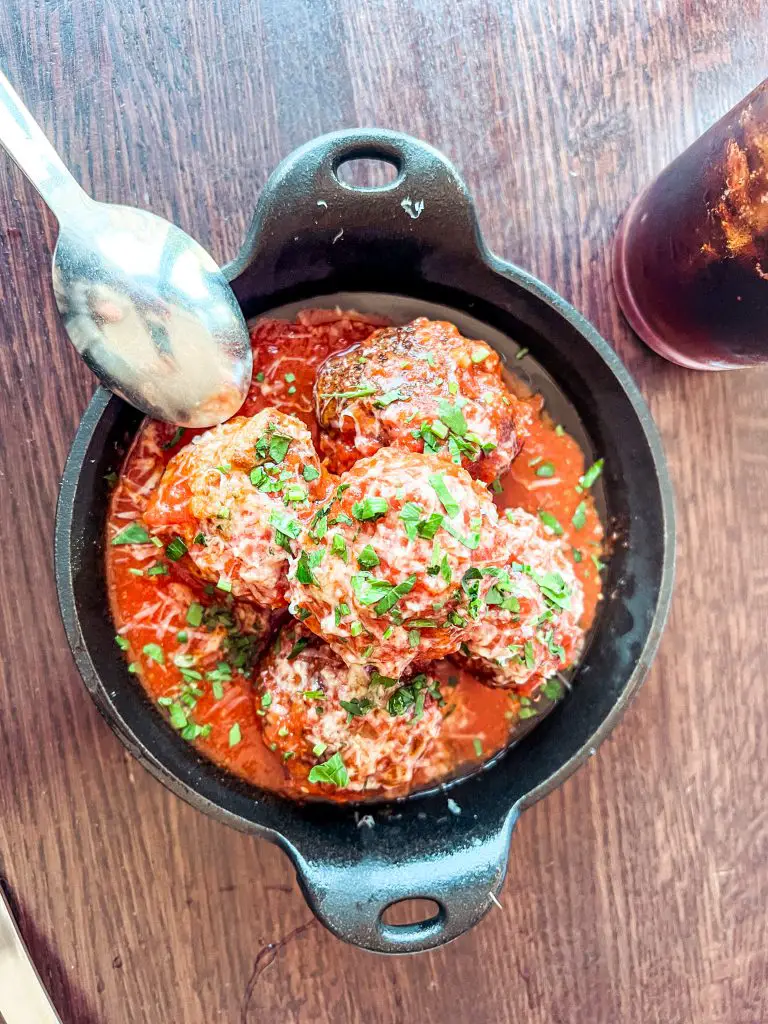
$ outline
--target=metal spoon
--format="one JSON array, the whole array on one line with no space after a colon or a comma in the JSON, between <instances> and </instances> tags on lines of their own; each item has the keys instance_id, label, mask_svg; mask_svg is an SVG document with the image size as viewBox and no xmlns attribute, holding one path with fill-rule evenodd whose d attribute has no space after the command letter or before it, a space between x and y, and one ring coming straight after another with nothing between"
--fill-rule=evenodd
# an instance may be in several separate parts
<instances>
[{"instance_id":1,"label":"metal spoon","mask_svg":"<svg viewBox=\"0 0 768 1024\"><path fill-rule=\"evenodd\" d=\"M56 302L71 341L97 376L121 397L155 418L190 427L212 426L235 414L245 398L251 377L252 355L245 321L227 280L207 252L179 228L144 210L93 201L76 183L4 75L0 71L0 142L41 196L59 221L60 233L54 254L52 276Z\"/></svg>"},{"instance_id":2,"label":"metal spoon","mask_svg":"<svg viewBox=\"0 0 768 1024\"><path fill-rule=\"evenodd\" d=\"M8 1024L62 1024L39 977L22 939L1 888L0 889L0 1020Z\"/></svg>"}]
</instances>

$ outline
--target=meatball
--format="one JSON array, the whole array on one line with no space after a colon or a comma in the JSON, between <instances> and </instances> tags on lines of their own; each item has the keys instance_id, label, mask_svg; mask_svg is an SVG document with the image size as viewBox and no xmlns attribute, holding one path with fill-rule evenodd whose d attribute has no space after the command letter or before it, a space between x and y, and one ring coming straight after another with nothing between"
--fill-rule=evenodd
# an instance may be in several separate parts
<instances>
[{"instance_id":1,"label":"meatball","mask_svg":"<svg viewBox=\"0 0 768 1024\"><path fill-rule=\"evenodd\" d=\"M251 418L237 417L197 437L170 460L143 518L157 533L180 538L171 542L172 557L188 556L196 575L238 598L243 598L274 609L286 605L288 558L300 529L299 520L311 510L311 501L324 498L328 484L306 427L296 418L267 408Z\"/></svg>"},{"instance_id":2,"label":"meatball","mask_svg":"<svg viewBox=\"0 0 768 1024\"><path fill-rule=\"evenodd\" d=\"M512 395L502 380L500 356L484 342L468 340L450 323L420 318L405 326L386 328L373 332L367 340L327 359L319 369L315 386L315 403L321 430L320 448L333 472L347 471L360 456L370 456L383 447L392 445L416 452L433 452L467 469L472 476L489 484L506 471L520 449L530 415L528 404Z\"/></svg>"},{"instance_id":3,"label":"meatball","mask_svg":"<svg viewBox=\"0 0 768 1024\"><path fill-rule=\"evenodd\" d=\"M333 499L318 510L301 535L290 571L290 611L330 644L348 666L372 665L387 676L398 678L412 662L423 663L453 653L467 637L469 627L480 606L464 590L464 579L469 570L498 563L505 549L499 546L497 510L487 489L462 469L431 454L412 453L396 448L383 448L342 475Z\"/></svg>"},{"instance_id":4,"label":"meatball","mask_svg":"<svg viewBox=\"0 0 768 1024\"><path fill-rule=\"evenodd\" d=\"M583 612L583 591L557 539L546 536L538 518L522 510L509 510L506 523L501 524L500 531L504 533L507 552L506 563L484 572L484 583L492 582L482 595L483 613L472 624L463 652L467 666L484 677L490 685L507 688L527 686L532 689L557 672L571 665L578 656L584 637L578 622Z\"/></svg>"},{"instance_id":5,"label":"meatball","mask_svg":"<svg viewBox=\"0 0 768 1024\"><path fill-rule=\"evenodd\" d=\"M330 647L299 624L283 629L263 664L256 697L263 720L264 740L271 749L280 753L287 771L297 780L356 791L405 788L411 783L416 769L429 764L429 751L442 726L441 698L435 682L421 674L401 684L361 668L348 668Z\"/></svg>"}]
</instances>

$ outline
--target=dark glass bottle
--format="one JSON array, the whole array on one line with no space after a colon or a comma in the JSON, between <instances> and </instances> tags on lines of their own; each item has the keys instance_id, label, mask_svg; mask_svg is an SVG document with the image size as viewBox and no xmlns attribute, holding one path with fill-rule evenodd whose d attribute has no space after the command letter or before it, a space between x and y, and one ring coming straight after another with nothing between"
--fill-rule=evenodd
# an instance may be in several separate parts
<instances>
[{"instance_id":1,"label":"dark glass bottle","mask_svg":"<svg viewBox=\"0 0 768 1024\"><path fill-rule=\"evenodd\" d=\"M613 246L613 284L625 316L638 335L659 354L683 366L700 369L728 369L768 361L768 83L767 79L676 159L633 201L622 221Z\"/></svg>"}]
</instances>

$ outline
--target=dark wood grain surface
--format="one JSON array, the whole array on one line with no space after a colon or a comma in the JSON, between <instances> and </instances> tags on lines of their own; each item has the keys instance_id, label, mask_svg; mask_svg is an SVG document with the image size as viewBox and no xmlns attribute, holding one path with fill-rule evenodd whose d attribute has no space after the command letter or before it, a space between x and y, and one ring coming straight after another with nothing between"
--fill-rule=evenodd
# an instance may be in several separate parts
<instances>
[{"instance_id":1,"label":"dark wood grain surface","mask_svg":"<svg viewBox=\"0 0 768 1024\"><path fill-rule=\"evenodd\" d=\"M552 1024L757 1024L768 1019L768 856L766 635L768 620L768 369L701 375L673 368L645 350L623 323L610 288L609 244L620 213L641 185L768 73L768 4L755 0L305 0L4 0L0 8L0 56L5 69L84 186L98 198L150 207L196 235L222 262L235 254L260 187L279 159L308 138L337 127L376 124L405 130L433 142L455 160L474 192L485 237L495 250L537 274L578 306L615 346L639 382L664 436L678 497L679 577L670 624L646 686L610 740L566 785L522 816L499 909L451 946L418 957L382 959L344 945L314 923L282 853L209 820L173 797L132 761L92 707L72 664L59 620L52 574L52 529L59 476L72 435L94 385L57 323L48 274L55 225L11 164L0 159L0 865L34 957L66 1024L182 1024L450 1022Z\"/></svg>"}]
</instances>

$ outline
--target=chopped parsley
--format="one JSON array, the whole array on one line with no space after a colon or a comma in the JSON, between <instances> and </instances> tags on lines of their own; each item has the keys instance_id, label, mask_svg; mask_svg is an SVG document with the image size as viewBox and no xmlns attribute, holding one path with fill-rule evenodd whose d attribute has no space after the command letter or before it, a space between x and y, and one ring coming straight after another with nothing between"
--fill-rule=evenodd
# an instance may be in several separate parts
<instances>
[{"instance_id":1,"label":"chopped parsley","mask_svg":"<svg viewBox=\"0 0 768 1024\"><path fill-rule=\"evenodd\" d=\"M344 601L336 606L334 613L335 626L338 626L342 618L350 615L350 608Z\"/></svg>"},{"instance_id":2,"label":"chopped parsley","mask_svg":"<svg viewBox=\"0 0 768 1024\"><path fill-rule=\"evenodd\" d=\"M146 529L137 522L133 522L125 527L117 533L111 542L113 546L131 544L142 544L150 542L150 537Z\"/></svg>"},{"instance_id":3,"label":"chopped parsley","mask_svg":"<svg viewBox=\"0 0 768 1024\"><path fill-rule=\"evenodd\" d=\"M331 548L331 553L341 558L344 563L348 563L349 557L346 541L342 535L338 534L334 534L332 539Z\"/></svg>"},{"instance_id":4,"label":"chopped parsley","mask_svg":"<svg viewBox=\"0 0 768 1024\"><path fill-rule=\"evenodd\" d=\"M186 615L186 620L189 625L194 627L198 627L201 625L203 616L203 606L198 603L194 602L189 605Z\"/></svg>"},{"instance_id":5,"label":"chopped parsley","mask_svg":"<svg viewBox=\"0 0 768 1024\"><path fill-rule=\"evenodd\" d=\"M275 527L275 540L277 544L292 554L291 539L296 539L300 535L301 529L299 523L287 514L282 512L277 511L271 513L269 517L269 524Z\"/></svg>"},{"instance_id":6,"label":"chopped parsley","mask_svg":"<svg viewBox=\"0 0 768 1024\"><path fill-rule=\"evenodd\" d=\"M296 579L301 583L305 585L319 585L313 571L320 563L324 551L320 550L307 553L304 549L300 555L297 563L296 572Z\"/></svg>"},{"instance_id":7,"label":"chopped parsley","mask_svg":"<svg viewBox=\"0 0 768 1024\"><path fill-rule=\"evenodd\" d=\"M560 536L564 533L563 528L555 516L545 510L540 510L538 514L541 522L557 536Z\"/></svg>"},{"instance_id":8,"label":"chopped parsley","mask_svg":"<svg viewBox=\"0 0 768 1024\"><path fill-rule=\"evenodd\" d=\"M314 466L307 464L302 469L302 475L305 481L310 482L320 477L320 473Z\"/></svg>"},{"instance_id":9,"label":"chopped parsley","mask_svg":"<svg viewBox=\"0 0 768 1024\"><path fill-rule=\"evenodd\" d=\"M127 650L129 646L128 641L123 637L119 635L115 635L115 641L118 647L123 651Z\"/></svg>"},{"instance_id":10,"label":"chopped parsley","mask_svg":"<svg viewBox=\"0 0 768 1024\"><path fill-rule=\"evenodd\" d=\"M371 545L367 544L359 553L357 557L357 563L360 568L365 570L374 568L380 564L380 559Z\"/></svg>"},{"instance_id":11,"label":"chopped parsley","mask_svg":"<svg viewBox=\"0 0 768 1024\"><path fill-rule=\"evenodd\" d=\"M312 783L328 783L341 788L346 787L349 782L349 776L340 753L337 753L324 762L313 766L308 775L308 781Z\"/></svg>"},{"instance_id":12,"label":"chopped parsley","mask_svg":"<svg viewBox=\"0 0 768 1024\"><path fill-rule=\"evenodd\" d=\"M428 518L419 521L416 525L415 529L418 536L426 540L433 540L437 532L444 522L444 516L439 513L432 513Z\"/></svg>"},{"instance_id":13,"label":"chopped parsley","mask_svg":"<svg viewBox=\"0 0 768 1024\"><path fill-rule=\"evenodd\" d=\"M579 530L583 528L586 522L586 501L581 501L574 512L571 523L575 529Z\"/></svg>"},{"instance_id":14,"label":"chopped parsley","mask_svg":"<svg viewBox=\"0 0 768 1024\"><path fill-rule=\"evenodd\" d=\"M346 710L351 717L362 717L374 708L373 701L367 698L355 698L348 701L339 700L339 703L344 710Z\"/></svg>"},{"instance_id":15,"label":"chopped parsley","mask_svg":"<svg viewBox=\"0 0 768 1024\"><path fill-rule=\"evenodd\" d=\"M441 399L438 404L438 411L441 421L455 434L462 437L467 433L468 427L466 420L458 404L455 405L444 399Z\"/></svg>"},{"instance_id":16,"label":"chopped parsley","mask_svg":"<svg viewBox=\"0 0 768 1024\"><path fill-rule=\"evenodd\" d=\"M375 578L370 572L365 571L351 577L352 588L358 601L364 606L373 605L375 614L379 616L388 612L405 596L413 589L417 579L416 573L410 576L399 584L395 585L388 581Z\"/></svg>"},{"instance_id":17,"label":"chopped parsley","mask_svg":"<svg viewBox=\"0 0 768 1024\"><path fill-rule=\"evenodd\" d=\"M604 463L604 459L602 458L593 463L579 480L579 484L582 489L586 490L592 487L603 471Z\"/></svg>"},{"instance_id":18,"label":"chopped parsley","mask_svg":"<svg viewBox=\"0 0 768 1024\"><path fill-rule=\"evenodd\" d=\"M277 465L283 462L292 441L290 436L281 434L274 430L268 435L267 444L267 452L269 459ZM256 444L257 453L261 455L259 448L261 441Z\"/></svg>"},{"instance_id":19,"label":"chopped parsley","mask_svg":"<svg viewBox=\"0 0 768 1024\"><path fill-rule=\"evenodd\" d=\"M376 520L385 515L389 509L389 504L385 498L373 496L354 503L351 510L354 518L360 521L369 521Z\"/></svg>"},{"instance_id":20,"label":"chopped parsley","mask_svg":"<svg viewBox=\"0 0 768 1024\"><path fill-rule=\"evenodd\" d=\"M308 497L308 491L300 484L295 482L285 485L283 492L285 503L296 503L305 501Z\"/></svg>"},{"instance_id":21,"label":"chopped parsley","mask_svg":"<svg viewBox=\"0 0 768 1024\"><path fill-rule=\"evenodd\" d=\"M175 562L181 559L187 552L187 548L185 543L180 536L175 536L166 547L165 551L166 555L171 561Z\"/></svg>"},{"instance_id":22,"label":"chopped parsley","mask_svg":"<svg viewBox=\"0 0 768 1024\"><path fill-rule=\"evenodd\" d=\"M550 606L566 609L570 606L570 591L562 576L556 572L541 574L525 566L522 570L533 579L539 587L545 599Z\"/></svg>"},{"instance_id":23,"label":"chopped parsley","mask_svg":"<svg viewBox=\"0 0 768 1024\"><path fill-rule=\"evenodd\" d=\"M373 404L378 408L385 408L397 401L407 400L407 396L403 394L399 388L396 388L379 396Z\"/></svg>"},{"instance_id":24,"label":"chopped parsley","mask_svg":"<svg viewBox=\"0 0 768 1024\"><path fill-rule=\"evenodd\" d=\"M143 646L143 654L160 665L165 665L165 657L162 648L156 643L149 643Z\"/></svg>"},{"instance_id":25,"label":"chopped parsley","mask_svg":"<svg viewBox=\"0 0 768 1024\"><path fill-rule=\"evenodd\" d=\"M555 474L555 465L550 461L545 461L538 464L535 472L537 477L546 478L552 478Z\"/></svg>"},{"instance_id":26,"label":"chopped parsley","mask_svg":"<svg viewBox=\"0 0 768 1024\"><path fill-rule=\"evenodd\" d=\"M352 588L359 603L365 606L375 604L390 592L393 587L392 582L375 578L370 572L366 571L352 575L351 580Z\"/></svg>"},{"instance_id":27,"label":"chopped parsley","mask_svg":"<svg viewBox=\"0 0 768 1024\"><path fill-rule=\"evenodd\" d=\"M167 450L176 445L181 439L184 433L184 427L178 427L169 441L161 445L163 450Z\"/></svg>"},{"instance_id":28,"label":"chopped parsley","mask_svg":"<svg viewBox=\"0 0 768 1024\"><path fill-rule=\"evenodd\" d=\"M321 396L324 400L334 399L347 400L368 397L376 394L378 389L372 385L361 385L359 388L344 392L337 392L327 393Z\"/></svg>"},{"instance_id":29,"label":"chopped parsley","mask_svg":"<svg viewBox=\"0 0 768 1024\"><path fill-rule=\"evenodd\" d=\"M479 546L480 540L480 534L479 530L475 530L468 536L463 535L454 527L449 523L443 522L442 526L446 531L463 545L471 550L475 550Z\"/></svg>"},{"instance_id":30,"label":"chopped parsley","mask_svg":"<svg viewBox=\"0 0 768 1024\"><path fill-rule=\"evenodd\" d=\"M532 641L529 640L524 643L524 656L525 664L528 669L533 669L535 666L534 650Z\"/></svg>"},{"instance_id":31,"label":"chopped parsley","mask_svg":"<svg viewBox=\"0 0 768 1024\"><path fill-rule=\"evenodd\" d=\"M295 659L300 653L308 647L311 641L309 637L300 637L293 645L288 655L288 660L291 661Z\"/></svg>"},{"instance_id":32,"label":"chopped parsley","mask_svg":"<svg viewBox=\"0 0 768 1024\"><path fill-rule=\"evenodd\" d=\"M425 689L429 687L426 675L420 674L395 690L389 698L387 704L388 713L392 716L397 716L403 714L411 707L415 708L414 720L421 718L423 714L425 695ZM385 686L389 687L396 684L397 680L390 679L381 675L378 680Z\"/></svg>"},{"instance_id":33,"label":"chopped parsley","mask_svg":"<svg viewBox=\"0 0 768 1024\"><path fill-rule=\"evenodd\" d=\"M459 505L453 497L450 492L441 473L437 473L429 475L429 482L436 494L449 518L454 518L459 512Z\"/></svg>"},{"instance_id":34,"label":"chopped parsley","mask_svg":"<svg viewBox=\"0 0 768 1024\"><path fill-rule=\"evenodd\" d=\"M399 515L399 519L404 523L404 527L409 540L414 541L417 536L417 527L422 515L422 510L420 506L413 502L407 502L400 511Z\"/></svg>"},{"instance_id":35,"label":"chopped parsley","mask_svg":"<svg viewBox=\"0 0 768 1024\"><path fill-rule=\"evenodd\" d=\"M236 722L230 728L228 736L228 743L230 748L238 745L241 741L242 737L240 725Z\"/></svg>"}]
</instances>

